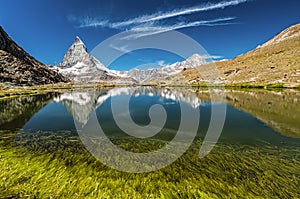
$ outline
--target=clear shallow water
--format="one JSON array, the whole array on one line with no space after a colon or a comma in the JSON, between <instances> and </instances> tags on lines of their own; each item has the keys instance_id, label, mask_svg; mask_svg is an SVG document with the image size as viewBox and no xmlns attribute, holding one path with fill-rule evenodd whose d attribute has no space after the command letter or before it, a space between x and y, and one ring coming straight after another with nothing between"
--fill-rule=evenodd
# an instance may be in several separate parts
<instances>
[{"instance_id":1,"label":"clear shallow water","mask_svg":"<svg viewBox=\"0 0 300 199\"><path fill-rule=\"evenodd\" d=\"M224 127L218 142L207 156L199 159L199 150L208 127L212 106L220 106L220 102L210 100L208 91L199 89L177 88L159 88L143 87L137 90L132 88L118 88L93 91L89 90L58 93L49 93L41 95L14 98L0 101L0 182L0 197L24 197L30 196L39 198L44 197L101 197L144 197L160 198L163 194L169 198L187 198L194 197L221 198L226 196L230 198L256 197L273 198L299 198L300 173L299 168L300 159L299 92L295 91L239 90L227 91L226 103L227 109L227 115ZM94 157L86 148L84 136L76 131L74 120L78 126L88 127L87 134L92 133L97 134L95 126L90 124L92 113L96 109L96 116L110 141L127 151L138 153L152 152L162 148L170 143L177 131L180 120L180 102L185 106L200 113L200 122L196 138L188 150L181 157L171 164L154 172L138 174L120 172L109 167ZM154 104L161 104L165 109L168 116L165 126L157 135L148 139L139 139L131 137L120 130L113 118L111 108L111 99L115 99L120 110L125 100L128 95L133 95L129 105L131 115L136 124L147 125L150 121L149 114L149 107ZM100 136L90 144L99 144L101 150L106 151L107 159L120 163L120 156L107 150L107 142L101 142ZM173 151L169 151L163 158L154 160L158 166L168 160L173 155ZM133 166L139 164L143 166L143 160L134 162ZM129 166L127 172L132 171Z\"/></svg>"}]
</instances>

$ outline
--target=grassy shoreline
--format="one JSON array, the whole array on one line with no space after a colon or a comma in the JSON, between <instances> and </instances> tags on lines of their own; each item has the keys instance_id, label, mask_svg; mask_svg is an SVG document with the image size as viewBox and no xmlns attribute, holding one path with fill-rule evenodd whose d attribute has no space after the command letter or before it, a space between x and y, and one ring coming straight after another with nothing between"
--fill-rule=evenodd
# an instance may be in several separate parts
<instances>
[{"instance_id":1,"label":"grassy shoreline","mask_svg":"<svg viewBox=\"0 0 300 199\"><path fill-rule=\"evenodd\" d=\"M6 86L0 85L0 99L4 99L13 97L22 96L41 94L47 92L60 92L66 90L80 89L91 88L99 88L97 89L104 88L120 87L129 86L145 86L168 87L186 87L188 86L194 88L207 88L211 87L216 88L221 87L227 89L285 89L300 89L300 84L281 84L283 83L277 84L249 84L245 83L229 84L202 84L180 85L161 85L155 84L133 85L124 85L102 84L81 84L61 83L59 84L46 85L34 86Z\"/></svg>"},{"instance_id":2,"label":"grassy shoreline","mask_svg":"<svg viewBox=\"0 0 300 199\"><path fill-rule=\"evenodd\" d=\"M42 85L36 86L9 86L3 87L5 86L0 86L0 100L13 97L24 96L34 95L41 94L49 92L61 92L67 90L79 89L92 88L109 88L118 86L120 85L113 85L107 84L103 85L97 84L73 84L69 83L65 84L61 83L59 84Z\"/></svg>"}]
</instances>

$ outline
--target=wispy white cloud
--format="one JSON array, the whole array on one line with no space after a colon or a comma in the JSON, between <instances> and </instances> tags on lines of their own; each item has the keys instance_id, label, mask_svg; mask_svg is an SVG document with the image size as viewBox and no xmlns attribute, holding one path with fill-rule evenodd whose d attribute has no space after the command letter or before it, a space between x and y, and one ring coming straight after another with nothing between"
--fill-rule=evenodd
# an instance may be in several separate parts
<instances>
[{"instance_id":1,"label":"wispy white cloud","mask_svg":"<svg viewBox=\"0 0 300 199\"><path fill-rule=\"evenodd\" d=\"M110 24L109 20L97 19L99 18L86 17L80 18L74 15L71 14L67 16L67 20L71 22L75 22L79 23L79 28L97 27L109 27L110 25Z\"/></svg>"},{"instance_id":2,"label":"wispy white cloud","mask_svg":"<svg viewBox=\"0 0 300 199\"><path fill-rule=\"evenodd\" d=\"M224 25L237 24L232 22L236 17L225 17L216 19L196 21L176 22L171 23L166 19L178 17L185 15L188 15L199 12L202 12L219 9L223 9L230 6L235 6L246 2L250 0L230 0L228 1L223 1L216 3L208 3L191 7L172 10L170 11L160 11L152 14L144 15L127 20L123 21L111 21L101 18L93 18L89 17L81 18L80 19L72 15L68 15L68 20L72 22L77 21L79 24L78 28L99 27L106 27L114 29L126 30L131 33L126 39L134 39L142 37L161 33L166 32L172 30L176 30L190 27L207 26L217 26ZM127 50L116 46L112 48L124 52Z\"/></svg>"},{"instance_id":3,"label":"wispy white cloud","mask_svg":"<svg viewBox=\"0 0 300 199\"><path fill-rule=\"evenodd\" d=\"M118 51L124 53L128 53L132 51L128 48L128 45L126 45L118 46L114 44L110 44L110 47Z\"/></svg>"},{"instance_id":4,"label":"wispy white cloud","mask_svg":"<svg viewBox=\"0 0 300 199\"><path fill-rule=\"evenodd\" d=\"M152 24L148 24L148 23L143 25L134 27L130 29L131 33L126 37L122 39L136 39L142 37L153 35L161 33L170 31L171 30L176 30L190 27L205 26L215 26L224 25L235 24L233 23L227 22L236 18L234 17L228 17L224 18L221 18L209 20L197 21L187 23L181 22L176 24L170 25L163 25L157 26Z\"/></svg>"},{"instance_id":5,"label":"wispy white cloud","mask_svg":"<svg viewBox=\"0 0 300 199\"><path fill-rule=\"evenodd\" d=\"M142 59L138 60L144 62L144 64L141 64L135 68L137 69L144 70L158 68L170 65L172 63L167 62L164 60L158 60L153 62L153 60L144 59L146 60L144 60Z\"/></svg>"},{"instance_id":6,"label":"wispy white cloud","mask_svg":"<svg viewBox=\"0 0 300 199\"><path fill-rule=\"evenodd\" d=\"M202 55L203 58L206 59L218 60L224 58L223 56L217 55Z\"/></svg>"},{"instance_id":7,"label":"wispy white cloud","mask_svg":"<svg viewBox=\"0 0 300 199\"><path fill-rule=\"evenodd\" d=\"M79 27L81 28L92 27L103 27L110 26L109 20L101 20L89 17L84 17L86 18L80 19L80 23Z\"/></svg>"},{"instance_id":8,"label":"wispy white cloud","mask_svg":"<svg viewBox=\"0 0 300 199\"><path fill-rule=\"evenodd\" d=\"M170 18L178 17L183 15L187 15L195 13L219 9L223 9L230 6L235 6L246 2L250 0L230 0L228 1L222 1L218 3L208 3L196 6L181 9L177 9L170 11L165 12L161 11L152 14L139 16L125 21L114 22L110 22L107 20L100 19L96 18L85 17L85 18L79 20L75 17L73 15L69 15L68 18L71 22L76 20L80 23L79 27L81 28L94 27L106 27L118 29L121 29L140 24L152 22L156 22L162 20Z\"/></svg>"},{"instance_id":9,"label":"wispy white cloud","mask_svg":"<svg viewBox=\"0 0 300 199\"><path fill-rule=\"evenodd\" d=\"M171 64L169 63L168 63L164 60L158 60L156 63L157 65L161 67L162 66L166 66Z\"/></svg>"},{"instance_id":10,"label":"wispy white cloud","mask_svg":"<svg viewBox=\"0 0 300 199\"><path fill-rule=\"evenodd\" d=\"M248 1L246 0L232 0L228 1L223 1L215 4L209 3L192 7L181 9L177 9L172 11L166 12L159 12L149 15L145 15L131 19L130 19L126 21L112 23L111 26L113 28L117 28L131 25L161 20L179 16L186 15L198 12L208 11L218 9L222 9L226 7L233 6L246 2Z\"/></svg>"}]
</instances>

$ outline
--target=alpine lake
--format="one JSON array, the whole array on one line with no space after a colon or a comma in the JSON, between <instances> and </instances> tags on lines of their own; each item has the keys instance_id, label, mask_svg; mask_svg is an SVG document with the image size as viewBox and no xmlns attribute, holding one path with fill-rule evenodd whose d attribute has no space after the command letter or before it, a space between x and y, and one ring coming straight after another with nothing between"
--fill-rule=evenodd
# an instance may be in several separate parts
<instances>
[{"instance_id":1,"label":"alpine lake","mask_svg":"<svg viewBox=\"0 0 300 199\"><path fill-rule=\"evenodd\" d=\"M0 198L300 198L300 91L289 89L277 90L255 89L226 89L224 101L212 100L209 89L197 88L171 87L113 87L115 88L67 90L27 96L19 96L0 100ZM124 163L121 157L106 149L105 143L99 143L102 137L97 137L97 126L89 125L91 117L95 115L105 135L115 146L134 153L150 153L166 146L174 139L181 123L183 113L180 106L199 113L200 119L197 124L197 130L191 144L183 154L171 163L149 172L127 172L112 168L95 156L87 146L88 141L92 145L98 142L101 150L106 150L106 157L118 164ZM114 114L122 113L123 107L128 108L132 122L141 127L146 127L151 122L149 111L153 105L160 105L165 111L167 117L161 130L155 135L145 138L137 138L124 132L116 123ZM227 109L223 128L214 143L210 143L208 153L202 157L198 154L205 141L212 117L212 108L223 105ZM173 155L166 154L165 158L156 160L159 165ZM112 112L112 101L117 108ZM83 132L81 128L89 126L85 131L92 132ZM140 162L134 162L130 165L143 164Z\"/></svg>"}]
</instances>

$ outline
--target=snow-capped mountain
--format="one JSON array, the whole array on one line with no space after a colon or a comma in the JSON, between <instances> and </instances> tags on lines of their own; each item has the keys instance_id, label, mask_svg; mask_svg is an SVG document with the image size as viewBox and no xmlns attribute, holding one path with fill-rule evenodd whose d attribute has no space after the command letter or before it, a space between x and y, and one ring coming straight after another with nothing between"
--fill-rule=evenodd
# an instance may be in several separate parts
<instances>
[{"instance_id":1,"label":"snow-capped mountain","mask_svg":"<svg viewBox=\"0 0 300 199\"><path fill-rule=\"evenodd\" d=\"M78 36L76 37L74 42L65 54L62 62L53 68L65 76L69 78L74 81L81 82L100 82L101 79L109 79L113 77L113 74L109 74L109 69L104 66L101 62L87 52L87 49L85 45Z\"/></svg>"},{"instance_id":2,"label":"snow-capped mountain","mask_svg":"<svg viewBox=\"0 0 300 199\"><path fill-rule=\"evenodd\" d=\"M205 63L206 63L205 59L198 54L194 54L185 60L184 61L175 63L169 66L169 67L175 69L173 70L179 71L180 69L180 71L184 69L193 67L201 65Z\"/></svg>"},{"instance_id":3,"label":"snow-capped mountain","mask_svg":"<svg viewBox=\"0 0 300 199\"><path fill-rule=\"evenodd\" d=\"M177 62L171 65L160 67L162 68L155 68L144 70L137 69L133 69L128 71L122 71L110 70L94 57L88 53L85 44L81 41L79 37L76 37L74 43L70 47L66 53L62 62L56 66L51 68L67 77L76 82L87 83L105 82L117 84L119 83L124 84L142 83L151 82L168 77L168 76L176 74L187 68L198 66L205 63L205 59L199 55L195 54L185 60L181 62Z\"/></svg>"},{"instance_id":4,"label":"snow-capped mountain","mask_svg":"<svg viewBox=\"0 0 300 199\"><path fill-rule=\"evenodd\" d=\"M127 76L132 78L139 82L139 83L150 82L168 77L168 76L177 74L184 70L188 68L195 67L205 63L205 59L199 55L195 54L193 55L187 59L181 62L177 62L173 64L159 68L156 68L144 70L134 69L127 72Z\"/></svg>"}]
</instances>

